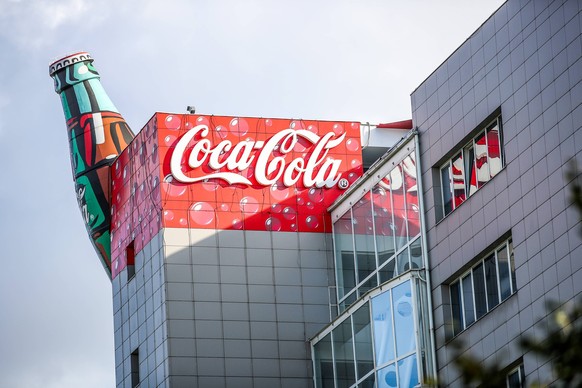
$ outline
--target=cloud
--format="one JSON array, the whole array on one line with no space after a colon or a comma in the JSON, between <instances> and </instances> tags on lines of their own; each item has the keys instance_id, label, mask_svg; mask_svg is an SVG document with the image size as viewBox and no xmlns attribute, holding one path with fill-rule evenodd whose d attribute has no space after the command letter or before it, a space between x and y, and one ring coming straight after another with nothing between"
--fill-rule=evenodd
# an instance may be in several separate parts
<instances>
[{"instance_id":1,"label":"cloud","mask_svg":"<svg viewBox=\"0 0 582 388\"><path fill-rule=\"evenodd\" d=\"M0 0L0 23L3 27L0 31L0 37L21 49L27 50L40 48L55 40L58 35L59 30L66 26L75 29L85 30L101 22L105 16L103 12L95 12L98 2L93 2L86 0L64 0L44 1L22 0Z\"/></svg>"}]
</instances>

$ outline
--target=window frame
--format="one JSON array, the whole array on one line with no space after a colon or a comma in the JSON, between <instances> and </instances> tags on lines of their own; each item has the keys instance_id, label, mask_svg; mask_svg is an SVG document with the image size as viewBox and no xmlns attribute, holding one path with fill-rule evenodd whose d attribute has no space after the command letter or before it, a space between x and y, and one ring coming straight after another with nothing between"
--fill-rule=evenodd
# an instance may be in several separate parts
<instances>
[{"instance_id":1,"label":"window frame","mask_svg":"<svg viewBox=\"0 0 582 388\"><path fill-rule=\"evenodd\" d=\"M452 337L456 337L517 292L517 287L515 281L515 271L513 246L511 236L486 251L487 253L479 256L479 259L471 264L470 268L463 272L448 283L448 293L450 309L450 314L452 330ZM501 292L502 287L501 283L500 266L498 255L503 249L507 255L507 261L506 265L509 272L507 278L509 285L509 294L503 299ZM497 303L490 305L489 286L492 285L488 281L485 262L491 259L493 257L495 265L495 291L497 294ZM483 282L485 294L485 306L477 306L475 294L475 269L481 266L482 270ZM472 312L472 317L467 317L465 298L471 296ZM466 285L465 281L468 277L471 289L470 294L465 292ZM479 316L478 311L484 308L485 312ZM453 301L458 301L458 306L454 308ZM458 311L459 316L455 316ZM457 290L454 294L453 289Z\"/></svg>"},{"instance_id":2,"label":"window frame","mask_svg":"<svg viewBox=\"0 0 582 388\"><path fill-rule=\"evenodd\" d=\"M454 149L451 156L446 158L446 160L438 165L439 178L440 182L440 201L442 208L442 220L460 206L503 170L505 166L505 162L503 142L501 113L497 113L493 118L485 121L486 125L480 125L477 130L473 132L469 140L462 143L463 145ZM482 137L485 139L485 145L487 169L488 176L487 180L482 182L478 180L477 156L476 152L477 146L476 140ZM497 136L500 165L496 172L492 172L492 160L488 133L497 126ZM462 184L463 190L462 199L457 205L455 193L455 179L453 173L453 167L454 163L457 159L461 159L461 164ZM471 177L475 173L475 185L471 186ZM445 182L445 178L442 173L446 171L448 182ZM469 170L469 163L473 165ZM445 195L446 188L448 196ZM445 201L446 197L450 200Z\"/></svg>"}]
</instances>

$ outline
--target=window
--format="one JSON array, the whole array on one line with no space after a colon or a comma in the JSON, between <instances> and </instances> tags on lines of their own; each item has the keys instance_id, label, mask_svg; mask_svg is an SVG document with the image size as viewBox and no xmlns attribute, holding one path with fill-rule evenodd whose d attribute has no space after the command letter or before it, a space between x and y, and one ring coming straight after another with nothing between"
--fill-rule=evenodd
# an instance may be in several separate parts
<instances>
[{"instance_id":1,"label":"window","mask_svg":"<svg viewBox=\"0 0 582 388\"><path fill-rule=\"evenodd\" d=\"M129 282L135 275L135 256L134 241L133 241L127 246L126 251L126 255L127 277L127 281Z\"/></svg>"},{"instance_id":2,"label":"window","mask_svg":"<svg viewBox=\"0 0 582 388\"><path fill-rule=\"evenodd\" d=\"M139 349L135 349L131 354L130 358L131 370L131 387L134 388L139 387L140 378L139 373Z\"/></svg>"},{"instance_id":3,"label":"window","mask_svg":"<svg viewBox=\"0 0 582 388\"><path fill-rule=\"evenodd\" d=\"M440 167L440 173L443 211L445 216L455 209L491 179L500 172L503 167L501 133L501 119L499 115L488 125L477 133L474 138Z\"/></svg>"},{"instance_id":4,"label":"window","mask_svg":"<svg viewBox=\"0 0 582 388\"><path fill-rule=\"evenodd\" d=\"M449 286L452 318L453 322L453 334L456 335L462 331L510 296L516 291L512 240L508 239L476 263L471 269L455 280Z\"/></svg>"},{"instance_id":5,"label":"window","mask_svg":"<svg viewBox=\"0 0 582 388\"><path fill-rule=\"evenodd\" d=\"M525 387L525 379L523 367L523 363L513 369L507 374L506 381L506 388L518 388Z\"/></svg>"}]
</instances>

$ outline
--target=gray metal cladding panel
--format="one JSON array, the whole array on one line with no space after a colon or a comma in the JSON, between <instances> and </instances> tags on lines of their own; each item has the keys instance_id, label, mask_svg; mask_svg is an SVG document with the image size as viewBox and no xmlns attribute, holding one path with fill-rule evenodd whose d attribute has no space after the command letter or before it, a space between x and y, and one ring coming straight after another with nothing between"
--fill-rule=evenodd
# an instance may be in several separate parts
<instances>
[{"instance_id":1,"label":"gray metal cladding panel","mask_svg":"<svg viewBox=\"0 0 582 388\"><path fill-rule=\"evenodd\" d=\"M308 233L241 231L207 231L189 230L187 234L182 230L164 229L166 307L168 316L168 336L173 340L169 343L168 354L170 363L177 359L181 365L169 368L170 372L192 366L191 374L197 377L197 386L273 386L282 386L284 380L291 386L311 386L310 366L311 358L308 343L308 333L312 334L324 327L329 321L329 287L334 286L331 236L322 234ZM187 363L183 357L193 358L195 362ZM189 345L194 356L186 355ZM185 340L184 345L175 341Z\"/></svg>"},{"instance_id":2,"label":"gray metal cladding panel","mask_svg":"<svg viewBox=\"0 0 582 388\"><path fill-rule=\"evenodd\" d=\"M509 363L523 357L526 379L533 381L545 376L543 362L522 352L519 346L519 338L523 333L538 334L547 321L546 300L565 302L576 298L582 290L582 273L578 259L582 242L579 233L579 218L567 199L570 193L565 177L570 160L575 159L582 165L582 8L579 1L509 1L505 3L423 83L412 94L413 120L419 131L422 179L425 201L429 257L432 281L439 376L443 386L460 385L459 375L452 363L454 353L447 344L451 323L450 301L447 282L454 281L504 236L511 235L514 249L517 292L458 335L464 346L484 361L505 360ZM499 173L445 217L438 215L441 204L439 167L468 142L479 125L498 108L501 113L505 165Z\"/></svg>"}]
</instances>

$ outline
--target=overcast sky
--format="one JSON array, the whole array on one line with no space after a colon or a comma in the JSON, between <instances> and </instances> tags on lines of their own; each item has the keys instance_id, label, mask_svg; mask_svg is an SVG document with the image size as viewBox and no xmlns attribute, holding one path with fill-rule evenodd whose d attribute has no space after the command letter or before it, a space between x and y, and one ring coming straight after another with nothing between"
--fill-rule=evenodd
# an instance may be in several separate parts
<instances>
[{"instance_id":1,"label":"overcast sky","mask_svg":"<svg viewBox=\"0 0 582 388\"><path fill-rule=\"evenodd\" d=\"M73 52L90 51L107 92L136 133L156 111L185 112L186 105L195 105L198 113L229 115L370 121L376 123L410 119L410 93L503 3L499 0L482 1L310 0L252 1L197 0L0 0L0 232L2 271L0 281L0 388L106 387L115 385L111 284L87 238L74 194L64 116L48 72L48 63Z\"/></svg>"}]
</instances>

